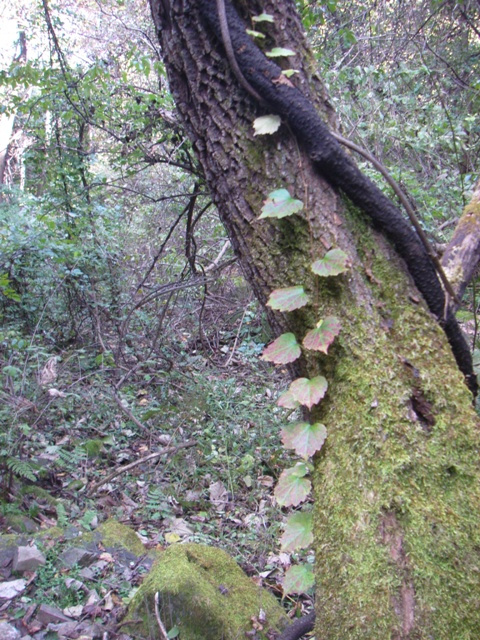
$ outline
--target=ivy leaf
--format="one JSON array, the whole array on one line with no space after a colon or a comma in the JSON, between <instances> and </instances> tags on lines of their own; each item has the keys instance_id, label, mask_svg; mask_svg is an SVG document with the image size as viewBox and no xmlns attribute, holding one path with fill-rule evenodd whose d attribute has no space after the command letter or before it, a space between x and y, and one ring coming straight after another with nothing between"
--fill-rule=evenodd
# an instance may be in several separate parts
<instances>
[{"instance_id":1,"label":"ivy leaf","mask_svg":"<svg viewBox=\"0 0 480 640\"><path fill-rule=\"evenodd\" d=\"M289 78L295 74L299 73L299 71L295 69L285 69L287 70L282 70L282 75L284 75L288 78Z\"/></svg>"},{"instance_id":2,"label":"ivy leaf","mask_svg":"<svg viewBox=\"0 0 480 640\"><path fill-rule=\"evenodd\" d=\"M265 38L265 35L262 33L254 30L248 29L246 29L246 33L252 37L257 38Z\"/></svg>"},{"instance_id":3,"label":"ivy leaf","mask_svg":"<svg viewBox=\"0 0 480 640\"><path fill-rule=\"evenodd\" d=\"M284 532L281 537L281 545L282 551L291 552L303 548L307 548L313 541L313 527L312 514L309 512L296 512L289 517L286 523Z\"/></svg>"},{"instance_id":4,"label":"ivy leaf","mask_svg":"<svg viewBox=\"0 0 480 640\"><path fill-rule=\"evenodd\" d=\"M270 193L265 201L261 211L260 219L269 217L278 218L282 218L293 214L303 209L303 203L299 200L292 198L287 189L279 189Z\"/></svg>"},{"instance_id":5,"label":"ivy leaf","mask_svg":"<svg viewBox=\"0 0 480 640\"><path fill-rule=\"evenodd\" d=\"M254 131L254 136L261 135L272 134L277 131L281 124L281 119L278 115L272 114L267 115L259 117L255 119L253 123Z\"/></svg>"},{"instance_id":6,"label":"ivy leaf","mask_svg":"<svg viewBox=\"0 0 480 640\"><path fill-rule=\"evenodd\" d=\"M339 275L344 272L349 268L348 257L341 249L332 249L321 259L314 262L311 266L312 271L317 275L324 277Z\"/></svg>"},{"instance_id":7,"label":"ivy leaf","mask_svg":"<svg viewBox=\"0 0 480 640\"><path fill-rule=\"evenodd\" d=\"M270 51L265 54L266 56L271 58L278 57L283 57L292 56L296 55L295 52L289 49L284 48L280 47L275 47Z\"/></svg>"},{"instance_id":8,"label":"ivy leaf","mask_svg":"<svg viewBox=\"0 0 480 640\"><path fill-rule=\"evenodd\" d=\"M300 406L299 402L295 399L292 393L288 390L280 395L277 401L277 405L283 408L290 409L295 409Z\"/></svg>"},{"instance_id":9,"label":"ivy leaf","mask_svg":"<svg viewBox=\"0 0 480 640\"><path fill-rule=\"evenodd\" d=\"M298 455L304 458L310 457L316 452L320 450L324 443L327 435L326 427L320 423L310 424L306 422L300 422L285 426L282 430L281 435L282 441L286 448L295 450Z\"/></svg>"},{"instance_id":10,"label":"ivy leaf","mask_svg":"<svg viewBox=\"0 0 480 640\"><path fill-rule=\"evenodd\" d=\"M265 13L262 13L261 15L255 16L252 17L252 21L257 23L262 22L268 22L273 23L274 21L273 15Z\"/></svg>"},{"instance_id":11,"label":"ivy leaf","mask_svg":"<svg viewBox=\"0 0 480 640\"><path fill-rule=\"evenodd\" d=\"M303 378L296 379L292 382L289 389L294 399L298 401L302 405L307 406L309 409L320 401L324 396L328 387L328 381L322 376L317 376L311 379Z\"/></svg>"},{"instance_id":12,"label":"ivy leaf","mask_svg":"<svg viewBox=\"0 0 480 640\"><path fill-rule=\"evenodd\" d=\"M341 329L341 324L339 318L332 316L328 316L318 322L315 328L307 333L303 341L304 347L311 350L320 351L327 354L329 346L332 344Z\"/></svg>"},{"instance_id":13,"label":"ivy leaf","mask_svg":"<svg viewBox=\"0 0 480 640\"><path fill-rule=\"evenodd\" d=\"M306 564L296 565L289 568L285 574L283 588L284 595L295 593L305 593L314 586L315 582L313 571L311 566Z\"/></svg>"},{"instance_id":14,"label":"ivy leaf","mask_svg":"<svg viewBox=\"0 0 480 640\"><path fill-rule=\"evenodd\" d=\"M301 349L293 333L285 333L271 343L263 352L261 359L270 362L277 364L287 364L297 360L301 353Z\"/></svg>"},{"instance_id":15,"label":"ivy leaf","mask_svg":"<svg viewBox=\"0 0 480 640\"><path fill-rule=\"evenodd\" d=\"M311 481L304 477L308 472L308 468L305 463L297 463L295 467L284 470L281 474L278 482L274 490L274 494L277 501L280 506L297 506L306 500L311 490Z\"/></svg>"},{"instance_id":16,"label":"ivy leaf","mask_svg":"<svg viewBox=\"0 0 480 640\"><path fill-rule=\"evenodd\" d=\"M303 286L299 285L297 286L289 287L275 290L271 293L266 304L274 310L278 310L283 312L290 311L300 308L306 305L309 301L308 295L305 292Z\"/></svg>"}]
</instances>

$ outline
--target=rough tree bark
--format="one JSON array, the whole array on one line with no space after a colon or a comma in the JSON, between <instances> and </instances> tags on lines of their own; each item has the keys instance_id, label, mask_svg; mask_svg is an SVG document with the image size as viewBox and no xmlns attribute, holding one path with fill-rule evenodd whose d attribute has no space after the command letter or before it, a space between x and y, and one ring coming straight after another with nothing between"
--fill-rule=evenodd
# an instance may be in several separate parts
<instances>
[{"instance_id":1,"label":"rough tree bark","mask_svg":"<svg viewBox=\"0 0 480 640\"><path fill-rule=\"evenodd\" d=\"M470 394L437 320L443 321L441 292L432 302L422 279L438 285L428 266L415 273L415 261L424 260L408 239L404 248L390 233L387 222L376 220L374 229L365 213L378 206L336 172L336 150L327 138L324 150L312 152L309 139L317 130L302 131L303 101L297 109L283 110L281 98L289 85L278 75L277 81L247 63L241 71L270 106L267 110L247 93L231 70L214 16L215 2L203 0L150 0L173 96L203 168L211 192L244 271L259 300L264 304L273 289L303 283L315 303L286 315L270 312L270 322L277 332L289 330L301 336L326 314L342 318L342 332L327 356L303 357L295 372L310 377L322 373L329 381L328 395L312 416L327 425L328 440L315 462L315 522L317 639L476 639L480 625L480 501L479 429ZM251 16L265 11L276 17L269 29L269 44L295 50L287 65L301 71L291 81L333 130L337 122L309 53L293 0L260 3L255 0L239 0L237 8L248 26ZM257 220L266 194L283 186L306 204L305 211L282 220ZM347 275L319 282L308 266L332 247L340 247L349 257L353 266ZM285 122L275 135L253 138L253 118L278 110ZM233 37L235 54L242 60L244 44ZM455 325L451 318L449 341L456 350ZM380 217L392 206L380 201ZM227 4L229 22L239 20ZM409 262L409 271L395 249Z\"/></svg>"}]
</instances>

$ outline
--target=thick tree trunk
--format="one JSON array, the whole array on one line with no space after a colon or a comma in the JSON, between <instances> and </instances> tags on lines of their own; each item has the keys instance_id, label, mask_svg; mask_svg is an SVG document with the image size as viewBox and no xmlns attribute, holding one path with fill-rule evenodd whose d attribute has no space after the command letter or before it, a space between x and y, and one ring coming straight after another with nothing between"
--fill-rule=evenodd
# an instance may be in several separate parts
<instances>
[{"instance_id":1,"label":"thick tree trunk","mask_svg":"<svg viewBox=\"0 0 480 640\"><path fill-rule=\"evenodd\" d=\"M315 463L315 545L317 561L317 637L324 639L477 639L480 626L480 501L479 432L469 393L454 360L446 338L415 287L403 262L382 235L371 228L364 216L332 187L336 180L329 169L327 182L303 145L285 124L272 136L253 137L253 118L268 113L238 84L219 41L204 18L205 2L182 0L150 0L173 95L205 173L206 179L243 269L262 304L274 288L303 284L315 302L290 314L269 313L275 331L291 330L301 337L324 315L335 315L342 319L342 332L327 356L302 358L296 372L309 376L323 374L329 381L328 395L314 414L328 427L327 443ZM251 17L264 11L276 17L269 30L274 46L287 47L298 53L287 65L300 71L293 81L333 128L336 120L312 65L293 0L277 2L242 2ZM306 204L304 212L279 220L258 220L263 201L272 190L284 187ZM310 270L309 264L335 246L348 254L353 266L347 275L321 282Z\"/></svg>"}]
</instances>

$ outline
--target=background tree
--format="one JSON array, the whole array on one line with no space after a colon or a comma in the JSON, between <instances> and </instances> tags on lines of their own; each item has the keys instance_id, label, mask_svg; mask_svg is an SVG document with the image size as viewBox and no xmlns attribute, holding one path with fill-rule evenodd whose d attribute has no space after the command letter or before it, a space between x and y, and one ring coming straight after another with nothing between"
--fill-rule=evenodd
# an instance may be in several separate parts
<instances>
[{"instance_id":1,"label":"background tree","mask_svg":"<svg viewBox=\"0 0 480 640\"><path fill-rule=\"evenodd\" d=\"M315 533L318 636L325 638L429 638L474 637L479 624L477 575L479 498L478 426L469 395L446 340L391 245L370 224L365 215L340 195L337 186L369 214L378 204L368 200L354 173L341 174L345 166L330 138L312 124L310 103L334 129L337 122L308 50L293 2L242 5L244 22L250 26L262 11L275 18L265 31L266 50L273 46L294 50L288 65L300 73L288 81L259 51L251 47L235 11L227 4L227 14L234 52L244 79L263 100L261 105L239 83L224 50L225 38L213 2L156 2L151 2L171 89L223 221L245 273L262 304L274 289L302 284L315 302L288 315L269 313L274 329L304 335L320 318L333 315L342 319L342 330L329 358L305 355L295 373L311 378L323 372L330 383L327 398L311 413L328 427L327 443L315 462ZM264 200L270 192L283 186L305 203L305 212L280 220L257 220ZM340 247L350 258L353 268L339 283L319 282L309 265L333 247ZM389 227L392 218L376 221L397 245L427 300L431 293L423 278L432 283L436 301L443 300L409 238L404 247ZM266 141L253 138L253 119L272 110L281 112L284 125ZM379 210L389 211L390 205L380 198ZM434 299L429 307L442 319Z\"/></svg>"}]
</instances>

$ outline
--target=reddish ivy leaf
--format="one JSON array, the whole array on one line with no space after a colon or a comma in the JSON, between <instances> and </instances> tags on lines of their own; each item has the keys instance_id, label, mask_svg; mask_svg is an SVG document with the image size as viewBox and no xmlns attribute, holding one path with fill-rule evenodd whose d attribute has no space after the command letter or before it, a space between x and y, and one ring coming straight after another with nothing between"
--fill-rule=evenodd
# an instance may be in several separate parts
<instances>
[{"instance_id":1,"label":"reddish ivy leaf","mask_svg":"<svg viewBox=\"0 0 480 640\"><path fill-rule=\"evenodd\" d=\"M344 272L349 268L348 257L341 249L334 249L329 251L328 251L324 257L314 262L311 266L312 271L317 275L324 277L339 275Z\"/></svg>"},{"instance_id":2,"label":"reddish ivy leaf","mask_svg":"<svg viewBox=\"0 0 480 640\"><path fill-rule=\"evenodd\" d=\"M297 342L295 335L292 332L283 334L264 349L261 359L270 362L277 364L286 364L294 361L301 355L301 349Z\"/></svg>"},{"instance_id":3,"label":"reddish ivy leaf","mask_svg":"<svg viewBox=\"0 0 480 640\"><path fill-rule=\"evenodd\" d=\"M286 573L284 579L283 590L284 594L301 593L305 593L314 586L315 582L313 571L311 565L296 565L289 568Z\"/></svg>"},{"instance_id":4,"label":"reddish ivy leaf","mask_svg":"<svg viewBox=\"0 0 480 640\"><path fill-rule=\"evenodd\" d=\"M341 329L341 324L339 318L332 316L328 316L318 322L315 328L307 333L303 341L304 347L311 350L320 351L327 354L329 346L332 344Z\"/></svg>"},{"instance_id":5,"label":"reddish ivy leaf","mask_svg":"<svg viewBox=\"0 0 480 640\"><path fill-rule=\"evenodd\" d=\"M282 312L295 310L304 306L308 303L309 299L302 285L274 290L270 295L267 303L272 309L282 311Z\"/></svg>"},{"instance_id":6,"label":"reddish ivy leaf","mask_svg":"<svg viewBox=\"0 0 480 640\"><path fill-rule=\"evenodd\" d=\"M311 490L311 481L304 477L308 471L308 467L303 463L298 463L292 468L284 470L281 474L278 482L274 490L274 494L277 501L280 506L297 506L306 500Z\"/></svg>"},{"instance_id":7,"label":"reddish ivy leaf","mask_svg":"<svg viewBox=\"0 0 480 640\"><path fill-rule=\"evenodd\" d=\"M300 200L294 199L286 189L279 189L270 193L265 201L261 211L260 219L269 217L278 218L289 216L303 209L303 204Z\"/></svg>"},{"instance_id":8,"label":"reddish ivy leaf","mask_svg":"<svg viewBox=\"0 0 480 640\"><path fill-rule=\"evenodd\" d=\"M292 393L288 390L280 395L277 401L277 405L284 408L289 409L295 409L300 406L299 402L295 399Z\"/></svg>"},{"instance_id":9,"label":"reddish ivy leaf","mask_svg":"<svg viewBox=\"0 0 480 640\"><path fill-rule=\"evenodd\" d=\"M307 406L309 409L320 401L324 397L328 387L328 381L322 376L317 376L311 379L303 378L296 379L292 382L288 391L293 395L291 396L302 405Z\"/></svg>"},{"instance_id":10,"label":"reddish ivy leaf","mask_svg":"<svg viewBox=\"0 0 480 640\"><path fill-rule=\"evenodd\" d=\"M282 441L285 446L290 449L294 449L298 456L305 458L312 457L314 453L320 450L324 443L327 435L326 427L320 423L310 424L306 422L299 422L287 426L282 429L281 434Z\"/></svg>"},{"instance_id":11,"label":"reddish ivy leaf","mask_svg":"<svg viewBox=\"0 0 480 640\"><path fill-rule=\"evenodd\" d=\"M289 517L286 523L284 532L281 537L281 547L283 551L290 552L303 548L307 548L313 541L313 529L312 514L309 512L296 512Z\"/></svg>"}]
</instances>

